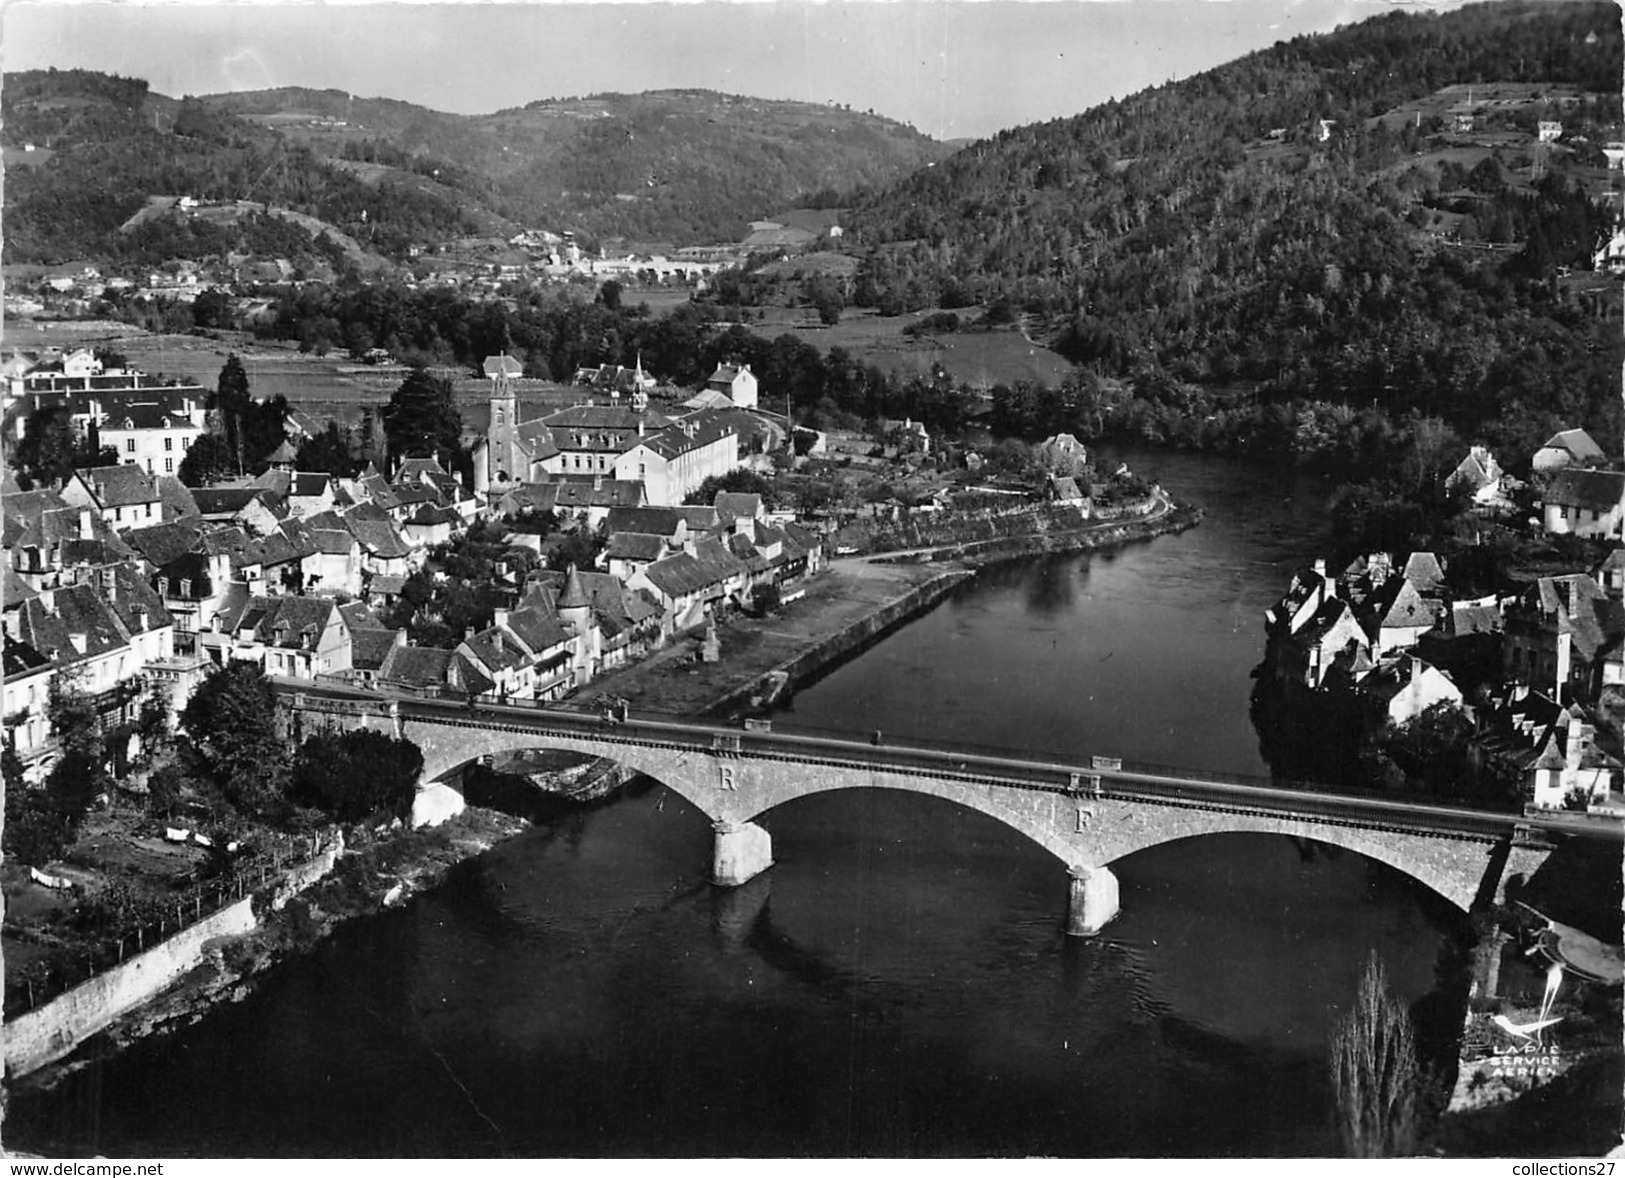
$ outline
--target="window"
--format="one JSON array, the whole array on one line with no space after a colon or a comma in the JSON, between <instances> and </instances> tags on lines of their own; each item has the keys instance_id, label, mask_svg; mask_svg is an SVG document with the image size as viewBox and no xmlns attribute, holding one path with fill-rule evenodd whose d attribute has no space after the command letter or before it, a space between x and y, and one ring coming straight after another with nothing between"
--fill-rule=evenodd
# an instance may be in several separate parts
<instances>
[{"instance_id":1,"label":"window","mask_svg":"<svg viewBox=\"0 0 1625 1178\"><path fill-rule=\"evenodd\" d=\"M173 438L169 436L165 436L163 440L164 444L164 449L169 452L173 447Z\"/></svg>"},{"instance_id":2,"label":"window","mask_svg":"<svg viewBox=\"0 0 1625 1178\"><path fill-rule=\"evenodd\" d=\"M172 474L174 470L174 460L170 457L165 457L165 468L166 474Z\"/></svg>"},{"instance_id":3,"label":"window","mask_svg":"<svg viewBox=\"0 0 1625 1178\"><path fill-rule=\"evenodd\" d=\"M136 450L136 441L134 437L130 437L125 439L125 449L126 453L134 453Z\"/></svg>"},{"instance_id":4,"label":"window","mask_svg":"<svg viewBox=\"0 0 1625 1178\"><path fill-rule=\"evenodd\" d=\"M192 581L188 578L184 578L179 581L180 589L180 596L184 598L190 598L192 595Z\"/></svg>"},{"instance_id":5,"label":"window","mask_svg":"<svg viewBox=\"0 0 1625 1178\"><path fill-rule=\"evenodd\" d=\"M500 406L496 408L496 425L503 425L505 421L505 416L504 409Z\"/></svg>"}]
</instances>

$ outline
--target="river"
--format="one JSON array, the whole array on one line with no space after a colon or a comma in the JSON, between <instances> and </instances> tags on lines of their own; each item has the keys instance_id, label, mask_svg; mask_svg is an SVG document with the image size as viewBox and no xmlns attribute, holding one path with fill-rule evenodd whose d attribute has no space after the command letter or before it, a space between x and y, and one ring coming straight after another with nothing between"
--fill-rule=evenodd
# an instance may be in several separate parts
<instances>
[{"instance_id":1,"label":"river","mask_svg":"<svg viewBox=\"0 0 1625 1178\"><path fill-rule=\"evenodd\" d=\"M1418 883L1350 853L1276 837L1230 835L1162 846L1118 862L1123 912L1098 938L1064 938L1065 872L1054 859L991 819L924 796L858 791L803 798L767 814L777 866L744 888L720 893L707 884L710 825L677 795L646 781L616 799L508 842L403 908L345 928L309 956L278 967L241 1003L80 1071L50 1093L16 1097L6 1119L7 1145L56 1152L160 1156L1262 1156L1334 1154L1327 1039L1373 949L1406 999L1431 997L1461 917ZM1266 773L1247 715L1248 673L1260 656L1263 611L1320 544L1325 486L1212 458L1136 455L1130 461L1209 513L1200 528L1118 550L987 570L939 607L794 695L783 721L1072 755L1089 751L1225 772Z\"/></svg>"}]
</instances>

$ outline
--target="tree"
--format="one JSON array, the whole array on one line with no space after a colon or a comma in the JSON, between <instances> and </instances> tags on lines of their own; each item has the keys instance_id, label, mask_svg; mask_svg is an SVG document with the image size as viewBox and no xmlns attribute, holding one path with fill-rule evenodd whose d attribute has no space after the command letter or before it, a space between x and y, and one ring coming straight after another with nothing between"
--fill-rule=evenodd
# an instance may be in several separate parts
<instances>
[{"instance_id":1,"label":"tree","mask_svg":"<svg viewBox=\"0 0 1625 1178\"><path fill-rule=\"evenodd\" d=\"M336 422L329 422L324 431L303 441L296 454L296 468L301 471L323 471L340 478L352 478L361 467L352 454L352 438L349 430L343 428Z\"/></svg>"},{"instance_id":2,"label":"tree","mask_svg":"<svg viewBox=\"0 0 1625 1178\"><path fill-rule=\"evenodd\" d=\"M245 469L247 460L242 433L242 418L252 405L247 374L237 354L231 353L227 358L218 377L214 407L218 415L228 452L235 457L238 471Z\"/></svg>"},{"instance_id":3,"label":"tree","mask_svg":"<svg viewBox=\"0 0 1625 1178\"><path fill-rule=\"evenodd\" d=\"M421 750L414 742L363 729L339 733L321 733L306 739L295 760L288 791L290 800L325 810L344 822L356 822L381 814L404 817L410 810L424 763Z\"/></svg>"},{"instance_id":4,"label":"tree","mask_svg":"<svg viewBox=\"0 0 1625 1178\"><path fill-rule=\"evenodd\" d=\"M1388 989L1384 968L1374 951L1370 956L1361 979L1354 1006L1335 1029L1332 1045L1332 1072L1338 1128L1348 1156L1366 1158L1406 1156L1414 1146L1417 1096L1420 1078L1410 1014Z\"/></svg>"},{"instance_id":5,"label":"tree","mask_svg":"<svg viewBox=\"0 0 1625 1178\"><path fill-rule=\"evenodd\" d=\"M597 301L610 311L620 311L623 288L621 283L614 279L609 279L602 284L598 292Z\"/></svg>"},{"instance_id":6,"label":"tree","mask_svg":"<svg viewBox=\"0 0 1625 1178\"><path fill-rule=\"evenodd\" d=\"M450 465L450 457L461 448L461 417L455 406L452 387L449 381L433 377L421 367L412 371L392 396L383 413L384 428L390 454L394 458L435 456L443 459L445 465Z\"/></svg>"},{"instance_id":7,"label":"tree","mask_svg":"<svg viewBox=\"0 0 1625 1178\"><path fill-rule=\"evenodd\" d=\"M288 752L275 726L277 695L257 664L235 660L213 674L197 690L181 714L181 724L222 796L239 809L262 814L272 809L280 799L287 774Z\"/></svg>"},{"instance_id":8,"label":"tree","mask_svg":"<svg viewBox=\"0 0 1625 1178\"><path fill-rule=\"evenodd\" d=\"M47 486L67 481L76 468L117 465L120 457L112 448L100 447L94 426L81 437L72 429L69 408L64 405L41 407L28 416L24 428L24 435L15 452L15 462L20 482L24 487Z\"/></svg>"},{"instance_id":9,"label":"tree","mask_svg":"<svg viewBox=\"0 0 1625 1178\"><path fill-rule=\"evenodd\" d=\"M772 509L776 504L776 494L773 484L761 475L746 468L740 467L719 476L708 476L686 499L686 503L708 506L713 504L718 492L729 492L761 495L765 508Z\"/></svg>"},{"instance_id":10,"label":"tree","mask_svg":"<svg viewBox=\"0 0 1625 1178\"><path fill-rule=\"evenodd\" d=\"M61 752L42 786L33 790L21 783L21 765L7 745L5 842L7 852L30 864L42 864L60 855L71 843L88 810L98 796L113 787L94 706L82 692L59 676L51 682L49 709L52 730Z\"/></svg>"},{"instance_id":11,"label":"tree","mask_svg":"<svg viewBox=\"0 0 1625 1178\"><path fill-rule=\"evenodd\" d=\"M236 475L238 468L235 448L220 434L208 433L197 437L188 449L177 472L179 478L187 487L203 487Z\"/></svg>"}]
</instances>

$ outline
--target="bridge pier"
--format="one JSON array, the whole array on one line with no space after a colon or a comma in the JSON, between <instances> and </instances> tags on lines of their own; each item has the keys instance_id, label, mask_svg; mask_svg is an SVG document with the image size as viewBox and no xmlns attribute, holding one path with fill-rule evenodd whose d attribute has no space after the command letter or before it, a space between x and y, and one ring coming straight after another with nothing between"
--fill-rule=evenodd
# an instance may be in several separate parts
<instances>
[{"instance_id":1,"label":"bridge pier","mask_svg":"<svg viewBox=\"0 0 1625 1178\"><path fill-rule=\"evenodd\" d=\"M1069 904L1067 935L1086 936L1098 933L1119 911L1119 881L1107 868L1099 866L1073 865L1070 869Z\"/></svg>"},{"instance_id":2,"label":"bridge pier","mask_svg":"<svg viewBox=\"0 0 1625 1178\"><path fill-rule=\"evenodd\" d=\"M714 822L715 835L712 883L725 887L736 887L745 883L773 865L770 834L757 824L722 818Z\"/></svg>"}]
</instances>

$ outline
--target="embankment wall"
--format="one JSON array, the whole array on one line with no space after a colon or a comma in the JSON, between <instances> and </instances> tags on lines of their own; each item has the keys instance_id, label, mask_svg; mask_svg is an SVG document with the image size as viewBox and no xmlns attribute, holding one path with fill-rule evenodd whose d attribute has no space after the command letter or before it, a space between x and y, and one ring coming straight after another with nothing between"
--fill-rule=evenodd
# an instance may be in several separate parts
<instances>
[{"instance_id":1,"label":"embankment wall","mask_svg":"<svg viewBox=\"0 0 1625 1178\"><path fill-rule=\"evenodd\" d=\"M867 647L898 626L928 609L950 593L953 588L972 575L969 571L948 571L828 638L786 660L744 685L717 699L707 710L710 715L725 715L748 708L753 697L760 697L764 684L776 675L783 674L792 688Z\"/></svg>"},{"instance_id":2,"label":"embankment wall","mask_svg":"<svg viewBox=\"0 0 1625 1178\"><path fill-rule=\"evenodd\" d=\"M204 960L207 944L216 938L242 935L257 927L250 895L189 926L150 949L68 991L47 1004L6 1022L4 1056L6 1074L15 1078L66 1055L119 1016L133 1010L180 979Z\"/></svg>"},{"instance_id":3,"label":"embankment wall","mask_svg":"<svg viewBox=\"0 0 1625 1178\"><path fill-rule=\"evenodd\" d=\"M241 936L258 928L261 921L255 911L256 896L248 895L189 925L158 944L97 975L43 1005L5 1022L3 1057L6 1077L19 1077L66 1056L93 1035L157 996L207 959L209 943L217 938ZM271 908L279 910L295 895L331 872L345 849L342 834L337 834L310 860L284 874L270 895Z\"/></svg>"}]
</instances>

